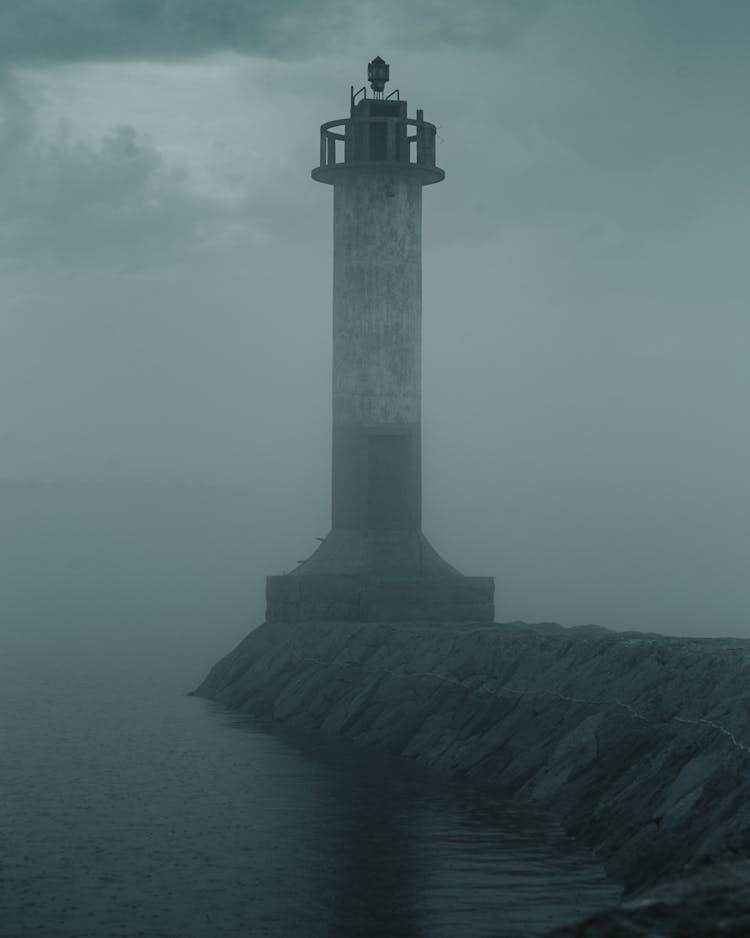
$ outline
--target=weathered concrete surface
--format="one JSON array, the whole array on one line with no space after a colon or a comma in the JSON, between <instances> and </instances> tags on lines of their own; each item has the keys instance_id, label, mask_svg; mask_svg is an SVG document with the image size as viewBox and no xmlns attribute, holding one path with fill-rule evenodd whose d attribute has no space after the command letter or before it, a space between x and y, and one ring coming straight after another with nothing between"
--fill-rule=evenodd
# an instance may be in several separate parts
<instances>
[{"instance_id":1,"label":"weathered concrete surface","mask_svg":"<svg viewBox=\"0 0 750 938\"><path fill-rule=\"evenodd\" d=\"M407 173L387 171L380 173L344 174L334 186L332 524L333 528L365 529L383 524L382 516L387 516L391 526L421 529L421 362L422 280L421 266L422 182ZM380 471L390 475L386 487L398 504L372 504L378 458L374 447L391 445L397 448Z\"/></svg>"},{"instance_id":2,"label":"weathered concrete surface","mask_svg":"<svg viewBox=\"0 0 750 938\"><path fill-rule=\"evenodd\" d=\"M214 668L196 693L237 709L401 754L439 768L458 771L554 808L570 833L588 843L630 894L681 872L687 864L733 860L750 852L750 641L674 638L638 633L613 633L593 627L566 629L552 625L450 625L308 622L260 626Z\"/></svg>"},{"instance_id":3,"label":"weathered concrete surface","mask_svg":"<svg viewBox=\"0 0 750 938\"><path fill-rule=\"evenodd\" d=\"M406 172L385 169L382 173L344 174L334 187L333 347L333 427L353 423L369 425L418 425L421 418L422 182Z\"/></svg>"},{"instance_id":4,"label":"weathered concrete surface","mask_svg":"<svg viewBox=\"0 0 750 938\"><path fill-rule=\"evenodd\" d=\"M458 574L443 577L411 576L339 575L333 574L299 575L294 574L267 578L266 586L267 607L266 616L268 622L303 622L309 619L372 622L392 622L402 620L406 613L411 621L464 622L492 622L494 611L494 580L489 577L464 577Z\"/></svg>"}]
</instances>

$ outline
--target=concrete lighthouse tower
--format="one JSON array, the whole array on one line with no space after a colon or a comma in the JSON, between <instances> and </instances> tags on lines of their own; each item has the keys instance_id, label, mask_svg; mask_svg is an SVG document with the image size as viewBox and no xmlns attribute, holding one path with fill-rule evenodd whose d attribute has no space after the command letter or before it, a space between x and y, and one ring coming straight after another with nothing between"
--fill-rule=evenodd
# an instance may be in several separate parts
<instances>
[{"instance_id":1,"label":"concrete lighthouse tower","mask_svg":"<svg viewBox=\"0 0 750 938\"><path fill-rule=\"evenodd\" d=\"M421 531L421 264L422 188L445 179L435 160L435 125L424 121L421 109L411 119L398 91L384 95L390 67L378 56L367 66L371 92L351 89L350 117L322 124L320 136L320 164L311 172L314 180L333 186L333 389L332 530L313 555L290 574L267 578L268 621L331 619L362 621L387 620L492 621L494 584L490 577L465 577L443 560L429 544Z\"/></svg>"}]
</instances>

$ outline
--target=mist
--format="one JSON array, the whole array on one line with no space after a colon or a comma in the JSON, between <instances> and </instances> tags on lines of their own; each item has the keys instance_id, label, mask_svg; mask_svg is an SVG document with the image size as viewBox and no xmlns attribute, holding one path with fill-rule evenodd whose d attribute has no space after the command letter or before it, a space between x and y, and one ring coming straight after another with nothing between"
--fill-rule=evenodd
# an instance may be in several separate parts
<instances>
[{"instance_id":1,"label":"mist","mask_svg":"<svg viewBox=\"0 0 750 938\"><path fill-rule=\"evenodd\" d=\"M331 193L308 178L317 157L319 123L343 115L369 57L384 54L404 97L439 126L438 160L447 178L424 198L423 407L424 531L443 556L459 570L496 577L496 618L700 635L750 635L747 401L750 395L748 315L746 43L750 12L743 3L474 3L468 17L440 4L348 8L330 3L313 24L294 3L252 14L227 3L209 24L193 5L159 5L158 23L140 4L122 25L123 5L74 3L42 40L30 25L46 4L3 5L14 36L0 47L0 272L0 538L3 641L36 641L45 654L83 660L89 649L161 662L184 687L263 618L264 577L292 569L328 531L330 507Z\"/></svg>"}]
</instances>

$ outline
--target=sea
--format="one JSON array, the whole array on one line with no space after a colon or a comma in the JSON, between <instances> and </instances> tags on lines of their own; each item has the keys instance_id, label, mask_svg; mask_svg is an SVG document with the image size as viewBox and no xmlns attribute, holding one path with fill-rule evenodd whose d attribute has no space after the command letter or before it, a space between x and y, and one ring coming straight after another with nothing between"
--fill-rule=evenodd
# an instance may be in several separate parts
<instances>
[{"instance_id":1,"label":"sea","mask_svg":"<svg viewBox=\"0 0 750 938\"><path fill-rule=\"evenodd\" d=\"M587 850L567 837L551 815L481 787L421 768L404 759L375 754L245 717L186 694L175 682L155 680L153 665L139 669L137 659L71 671L70 662L49 660L32 682L29 666L15 668L5 659L0 696L0 936L57 938L265 936L378 936L535 936L617 900L619 891Z\"/></svg>"},{"instance_id":2,"label":"sea","mask_svg":"<svg viewBox=\"0 0 750 938\"><path fill-rule=\"evenodd\" d=\"M554 816L501 793L389 756L258 721L189 695L213 662L247 631L247 544L227 536L237 506L208 508L194 540L186 535L182 501L165 510L166 497L121 496L115 511L111 495L14 491L3 507L0 560L0 938L214 938L226 936L289 938L478 938L482 936L536 936L618 901L620 890L586 848L565 835Z\"/></svg>"}]
</instances>

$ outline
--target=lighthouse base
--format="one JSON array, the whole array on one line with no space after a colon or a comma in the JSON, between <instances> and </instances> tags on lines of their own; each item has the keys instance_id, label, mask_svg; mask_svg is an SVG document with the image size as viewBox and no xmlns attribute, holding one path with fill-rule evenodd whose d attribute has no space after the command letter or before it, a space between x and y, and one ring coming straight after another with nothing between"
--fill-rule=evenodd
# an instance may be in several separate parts
<instances>
[{"instance_id":1,"label":"lighthouse base","mask_svg":"<svg viewBox=\"0 0 750 938\"><path fill-rule=\"evenodd\" d=\"M419 530L361 531L349 529L334 529L311 557L288 575L267 577L266 593L267 603L266 620L270 622L294 622L320 620L372 622L383 621L494 622L494 581L492 577L468 577L461 574L440 557Z\"/></svg>"},{"instance_id":2,"label":"lighthouse base","mask_svg":"<svg viewBox=\"0 0 750 938\"><path fill-rule=\"evenodd\" d=\"M494 622L494 580L490 577L459 577L443 580L432 580L416 577L364 577L340 575L297 576L292 574L284 576L268 576L266 583L267 610L266 617L267 622L336 621L382 622L387 621Z\"/></svg>"}]
</instances>

